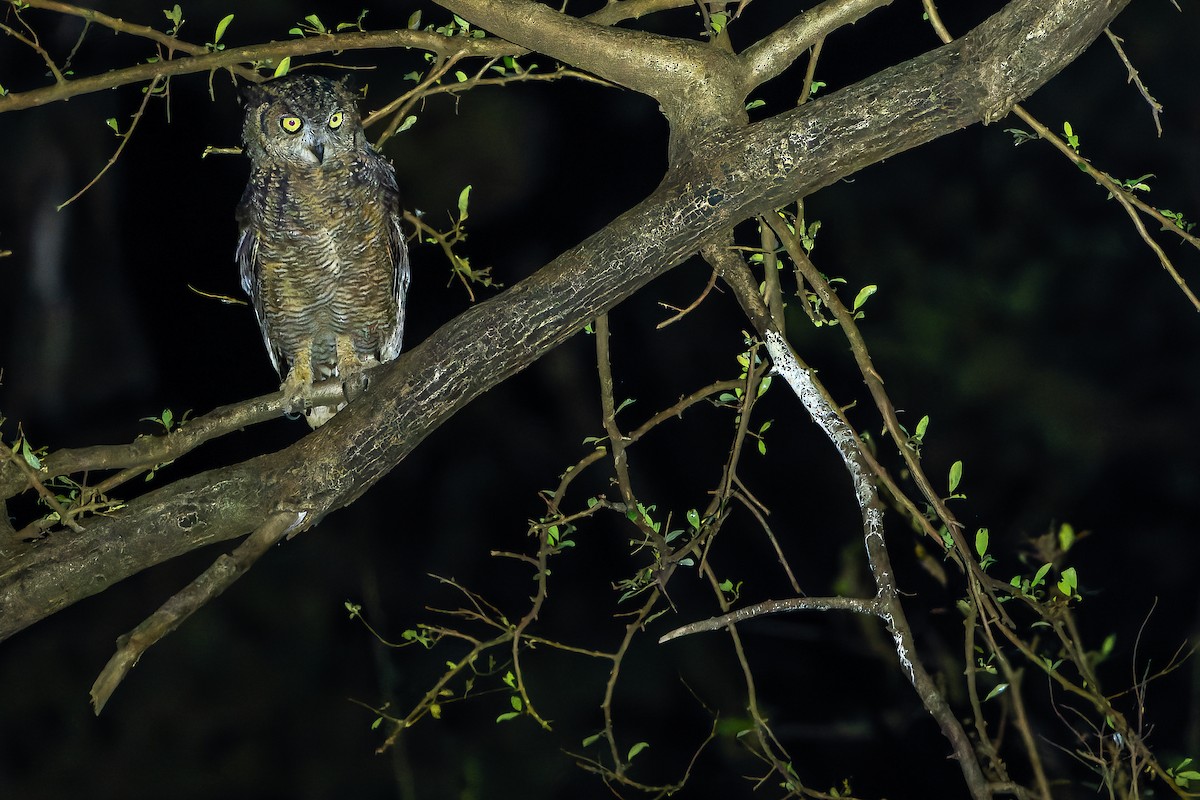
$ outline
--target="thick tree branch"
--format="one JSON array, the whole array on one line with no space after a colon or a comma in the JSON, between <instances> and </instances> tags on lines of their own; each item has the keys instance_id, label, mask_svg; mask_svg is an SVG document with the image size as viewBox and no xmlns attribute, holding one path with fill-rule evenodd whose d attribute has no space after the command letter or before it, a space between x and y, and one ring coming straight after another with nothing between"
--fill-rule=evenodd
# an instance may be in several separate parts
<instances>
[{"instance_id":1,"label":"thick tree branch","mask_svg":"<svg viewBox=\"0 0 1200 800\"><path fill-rule=\"evenodd\" d=\"M715 59L723 59L736 66L735 58L702 42L623 28L610 27L559 12L544 4L527 0L440 0L440 4L473 23L504 39L597 74L621 85L652 97L661 103L678 102L680 94L692 94L707 82L706 76L696 72Z\"/></svg>"},{"instance_id":2,"label":"thick tree branch","mask_svg":"<svg viewBox=\"0 0 1200 800\"><path fill-rule=\"evenodd\" d=\"M529 49L543 53L653 98L671 123L669 153L673 162L694 148L696 141L714 131L744 125L747 119L744 107L744 70L737 55L704 42L603 25L561 13L532 0L439 0L441 4L478 26Z\"/></svg>"},{"instance_id":3,"label":"thick tree branch","mask_svg":"<svg viewBox=\"0 0 1200 800\"><path fill-rule=\"evenodd\" d=\"M178 481L135 500L117 516L89 521L83 534L58 533L34 545L11 548L0 571L0 639L138 571L199 546L245 534L274 512L307 512L306 526L354 500L410 453L430 433L471 400L522 369L580 330L584 324L682 261L737 222L792 201L881 160L978 121L994 120L1073 60L1093 41L1128 0L1017 0L959 40L826 97L708 143L701 156L676 164L656 192L587 240L495 298L471 308L386 368L365 395L320 429L285 450Z\"/></svg>"},{"instance_id":4,"label":"thick tree branch","mask_svg":"<svg viewBox=\"0 0 1200 800\"><path fill-rule=\"evenodd\" d=\"M747 48L742 54L745 71L745 93L777 76L791 65L799 55L835 29L854 23L875 9L891 4L892 0L825 0L827 1L799 15L773 33Z\"/></svg>"}]
</instances>

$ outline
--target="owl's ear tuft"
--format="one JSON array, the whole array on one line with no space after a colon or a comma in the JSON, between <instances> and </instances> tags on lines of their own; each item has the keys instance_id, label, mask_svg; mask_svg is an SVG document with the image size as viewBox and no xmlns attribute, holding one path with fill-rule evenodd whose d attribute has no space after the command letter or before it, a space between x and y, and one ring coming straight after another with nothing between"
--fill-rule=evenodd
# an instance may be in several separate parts
<instances>
[{"instance_id":1,"label":"owl's ear tuft","mask_svg":"<svg viewBox=\"0 0 1200 800\"><path fill-rule=\"evenodd\" d=\"M247 107L258 105L266 101L270 94L270 90L265 83L248 83L239 87L239 97L243 105Z\"/></svg>"},{"instance_id":2,"label":"owl's ear tuft","mask_svg":"<svg viewBox=\"0 0 1200 800\"><path fill-rule=\"evenodd\" d=\"M352 73L348 73L336 81L339 85L352 94L356 95L361 93L361 89L357 84L356 76Z\"/></svg>"}]
</instances>

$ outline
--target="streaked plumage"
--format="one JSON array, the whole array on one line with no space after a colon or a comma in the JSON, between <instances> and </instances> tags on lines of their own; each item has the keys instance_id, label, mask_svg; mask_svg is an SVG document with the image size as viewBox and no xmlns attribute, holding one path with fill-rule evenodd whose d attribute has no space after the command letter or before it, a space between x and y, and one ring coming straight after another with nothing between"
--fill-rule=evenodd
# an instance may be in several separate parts
<instances>
[{"instance_id":1,"label":"streaked plumage","mask_svg":"<svg viewBox=\"0 0 1200 800\"><path fill-rule=\"evenodd\" d=\"M267 82L248 90L242 138L253 169L237 211L240 234L237 253L243 288L250 295L270 358L292 400L293 411L305 410L311 427L322 425L336 410L306 408L306 396L313 382L333 376L341 379L347 400L353 400L365 386L364 367L396 358L401 348L410 273L394 169L366 140L353 94L341 83L309 74Z\"/></svg>"}]
</instances>

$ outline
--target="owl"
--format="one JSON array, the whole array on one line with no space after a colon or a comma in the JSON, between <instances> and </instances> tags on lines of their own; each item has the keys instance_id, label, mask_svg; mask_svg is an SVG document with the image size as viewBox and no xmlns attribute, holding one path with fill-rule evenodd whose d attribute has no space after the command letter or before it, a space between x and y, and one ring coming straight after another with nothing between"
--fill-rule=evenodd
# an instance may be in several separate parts
<instances>
[{"instance_id":1,"label":"owl","mask_svg":"<svg viewBox=\"0 0 1200 800\"><path fill-rule=\"evenodd\" d=\"M366 369L396 358L401 348L410 271L394 168L367 142L354 96L344 83L309 74L268 81L247 90L243 131L244 151L251 160L251 175L236 212L240 232L236 253L243 289L250 296L270 359L280 376L291 412L303 412L314 429L342 408L311 407L312 383L336 377L348 403L366 387Z\"/></svg>"}]
</instances>

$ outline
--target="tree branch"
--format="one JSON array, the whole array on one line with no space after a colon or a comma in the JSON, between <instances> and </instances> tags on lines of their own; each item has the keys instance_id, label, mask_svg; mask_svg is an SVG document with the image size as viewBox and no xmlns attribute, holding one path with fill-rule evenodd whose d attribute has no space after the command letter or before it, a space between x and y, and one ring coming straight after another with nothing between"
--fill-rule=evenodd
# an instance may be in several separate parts
<instances>
[{"instance_id":1,"label":"tree branch","mask_svg":"<svg viewBox=\"0 0 1200 800\"><path fill-rule=\"evenodd\" d=\"M854 23L875 9L891 4L892 0L827 0L819 5L797 16L773 33L747 48L741 55L745 68L745 93L782 73L806 50L835 29Z\"/></svg>"},{"instance_id":2,"label":"tree branch","mask_svg":"<svg viewBox=\"0 0 1200 800\"><path fill-rule=\"evenodd\" d=\"M227 49L202 55L157 61L70 80L60 84L0 96L0 113L28 108L133 83L147 82L156 78L235 68L242 65L266 60L351 50L410 48L436 53L444 57L462 51L471 56L518 56L525 52L522 48L494 38L477 39L462 37L448 37L429 31L391 30L375 32L356 32L315 36L283 42L271 42Z\"/></svg>"},{"instance_id":3,"label":"tree branch","mask_svg":"<svg viewBox=\"0 0 1200 800\"><path fill-rule=\"evenodd\" d=\"M148 648L173 631L197 610L224 591L243 574L263 555L289 532L297 528L303 519L298 514L277 514L269 518L230 554L224 554L182 591L172 597L152 615L128 633L118 638L117 649L93 684L91 695L94 712L99 715L114 691Z\"/></svg>"},{"instance_id":4,"label":"tree branch","mask_svg":"<svg viewBox=\"0 0 1200 800\"><path fill-rule=\"evenodd\" d=\"M0 639L138 571L205 544L246 534L275 512L308 512L304 528L357 498L463 406L568 339L586 323L676 265L741 220L768 211L856 172L862 168L975 122L994 120L1073 60L1096 37L1128 0L1015 0L963 38L816 101L707 143L702 155L676 163L655 193L576 247L501 294L468 310L387 367L363 396L324 426L285 450L186 478L136 499L118 515L89 521L82 534L56 533L36 544L13 547L0 571Z\"/></svg>"}]
</instances>

